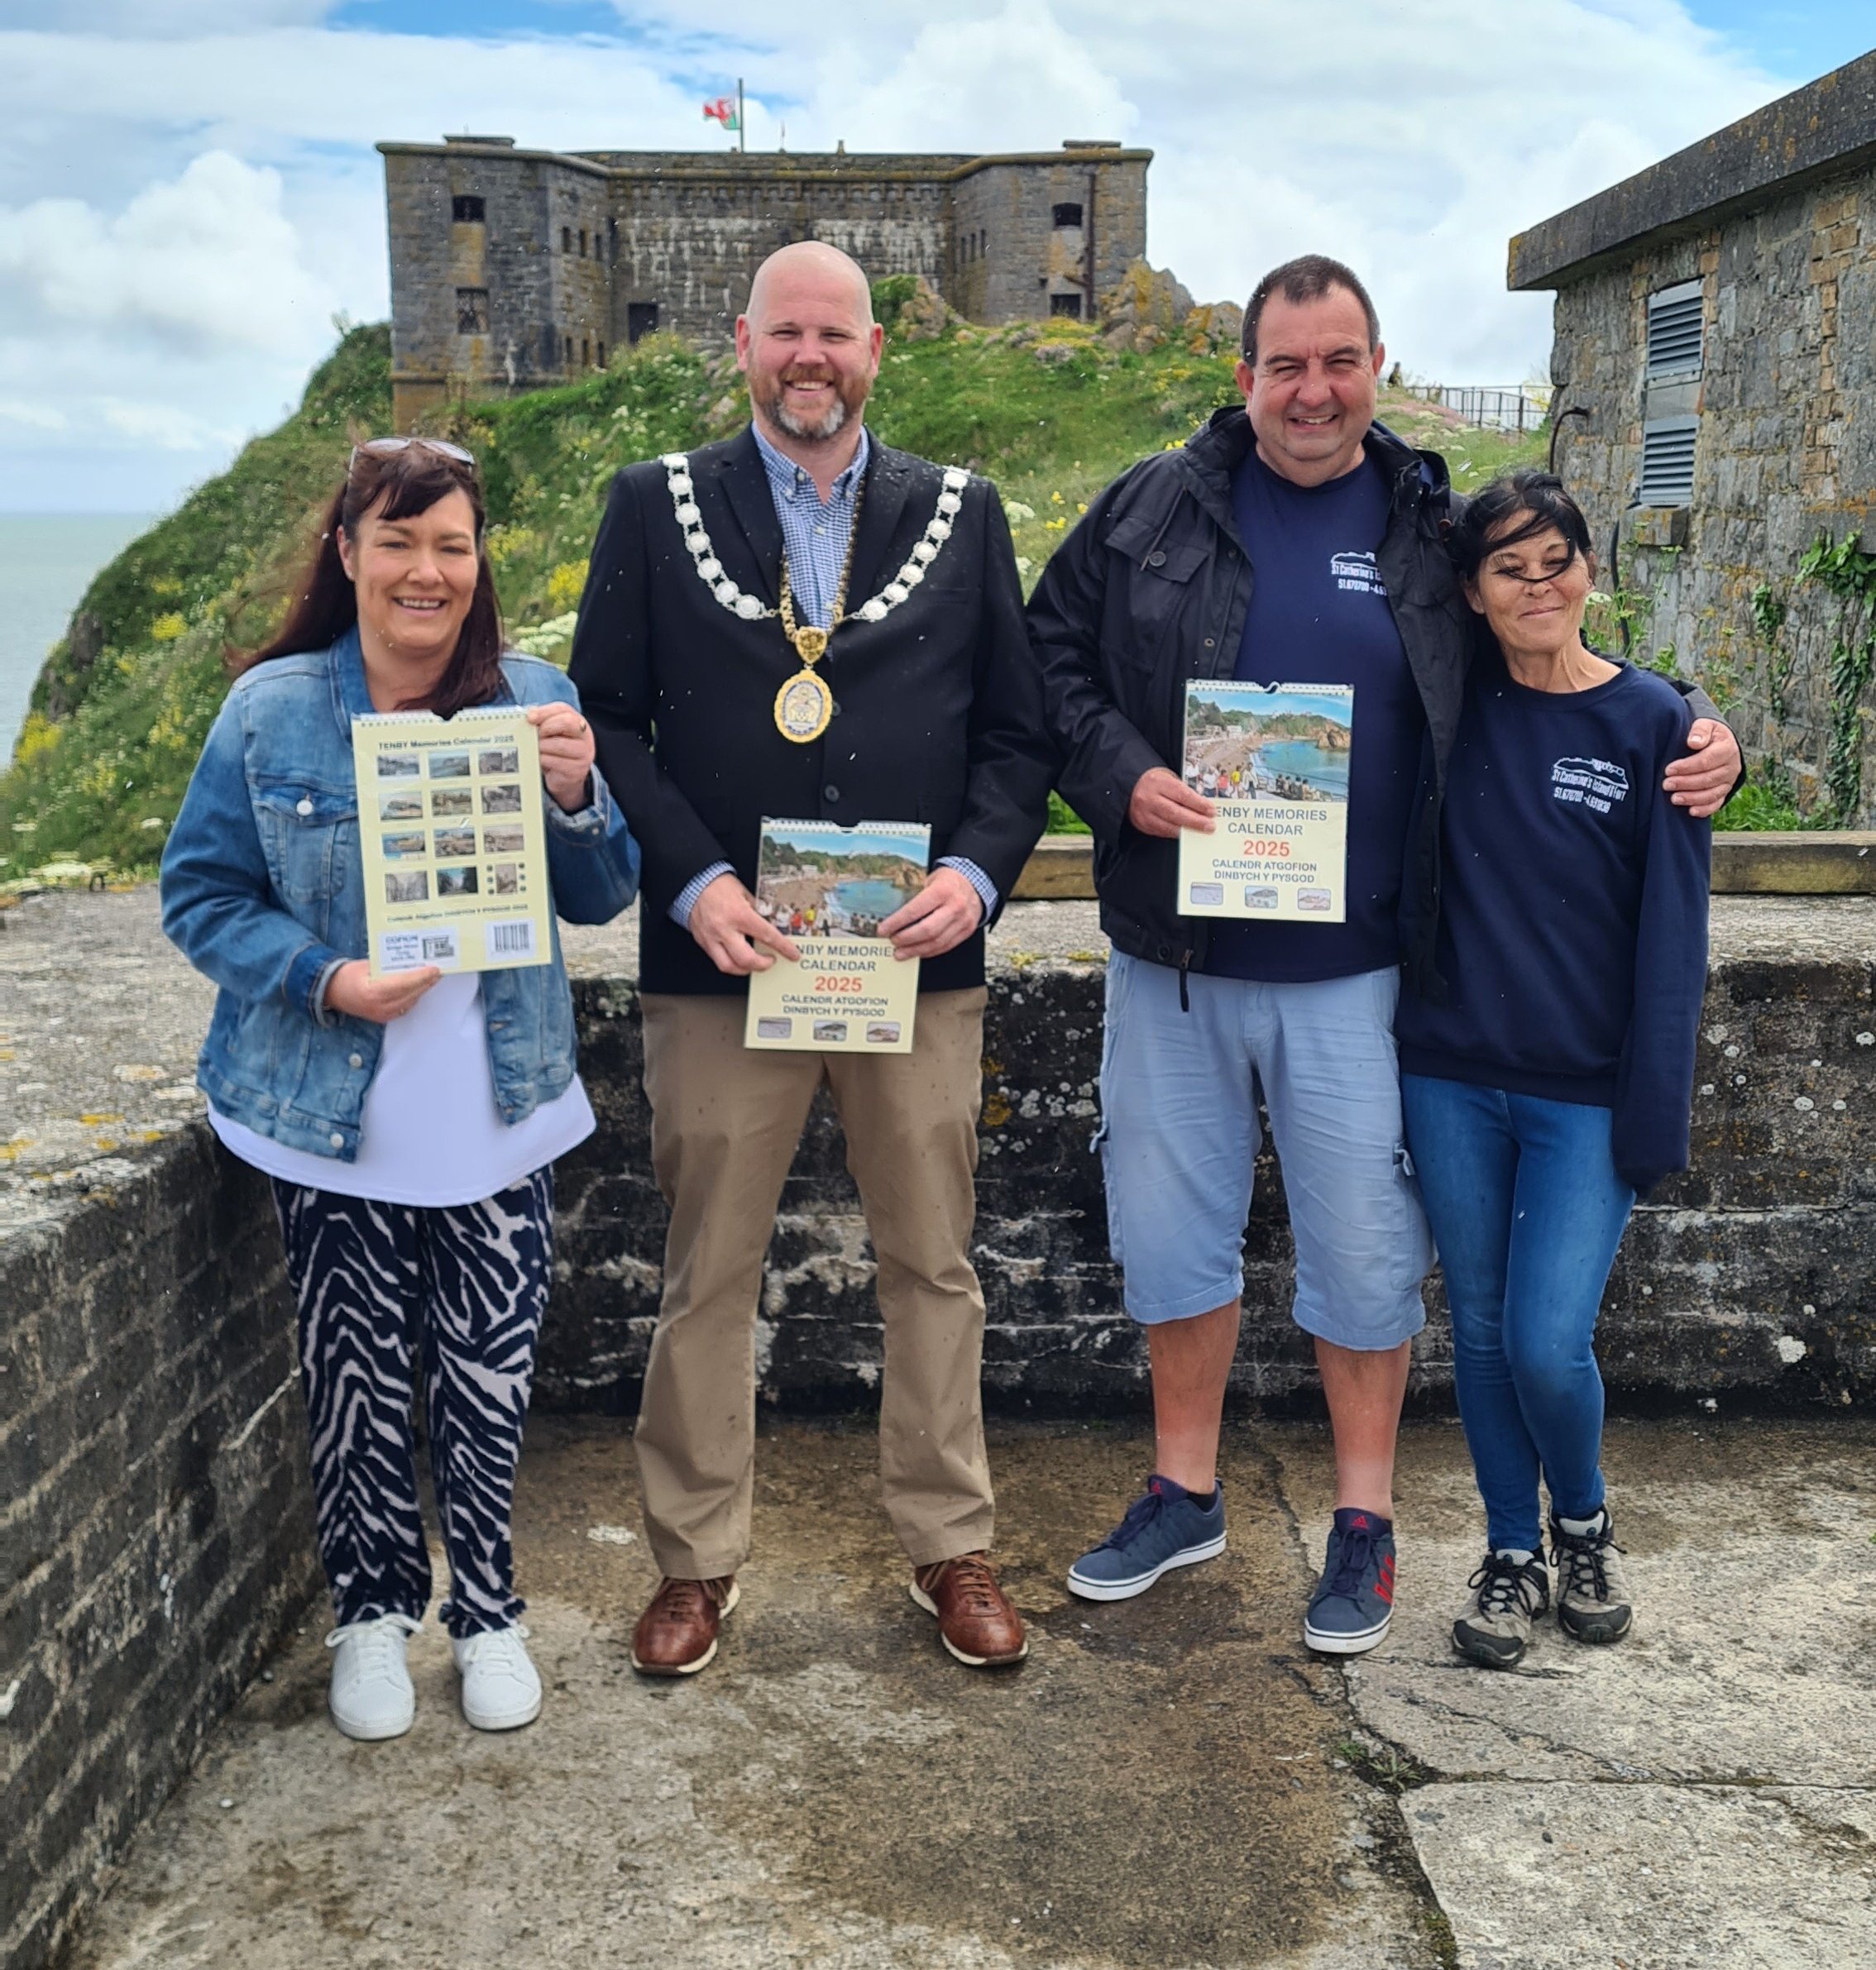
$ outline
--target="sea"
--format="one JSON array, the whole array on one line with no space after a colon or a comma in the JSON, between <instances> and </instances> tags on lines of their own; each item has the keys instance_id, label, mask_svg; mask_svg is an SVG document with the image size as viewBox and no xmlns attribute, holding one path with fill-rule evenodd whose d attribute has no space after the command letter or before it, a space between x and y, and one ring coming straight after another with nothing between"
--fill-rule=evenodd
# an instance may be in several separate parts
<instances>
[{"instance_id":1,"label":"sea","mask_svg":"<svg viewBox=\"0 0 1876 1970\"><path fill-rule=\"evenodd\" d=\"M69 617L94 574L149 525L152 516L140 514L31 515L0 513L0 772L9 763L36 677L50 647L64 634Z\"/></svg>"},{"instance_id":2,"label":"sea","mask_svg":"<svg viewBox=\"0 0 1876 1970\"><path fill-rule=\"evenodd\" d=\"M1328 752L1307 741L1280 741L1259 746L1259 760L1271 772L1300 777L1333 800L1347 800L1350 754L1346 752Z\"/></svg>"},{"instance_id":3,"label":"sea","mask_svg":"<svg viewBox=\"0 0 1876 1970\"><path fill-rule=\"evenodd\" d=\"M894 913L907 900L906 892L888 882L869 878L858 878L837 883L832 892L833 897L849 917L858 916L879 920Z\"/></svg>"}]
</instances>

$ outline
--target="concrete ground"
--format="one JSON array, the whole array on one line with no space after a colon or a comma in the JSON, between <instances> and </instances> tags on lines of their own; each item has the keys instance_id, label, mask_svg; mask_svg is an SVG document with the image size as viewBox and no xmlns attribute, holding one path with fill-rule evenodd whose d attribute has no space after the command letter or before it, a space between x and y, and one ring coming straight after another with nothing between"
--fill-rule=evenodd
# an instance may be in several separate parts
<instances>
[{"instance_id":1,"label":"concrete ground","mask_svg":"<svg viewBox=\"0 0 1876 1970\"><path fill-rule=\"evenodd\" d=\"M651 1585L624 1430L605 1422L537 1421L524 1461L515 1537L548 1706L529 1731L481 1737L461 1723L446 1647L433 1627L413 1644L418 1724L394 1744L351 1744L326 1722L321 1609L246 1695L177 1796L141 1837L73 1956L73 1970L562 1965L859 1970L1194 1970L1241 1967L1819 1970L1876 1962L1876 1427L1861 1419L1772 1424L1701 1418L1611 1428L1611 1497L1639 1594L1635 1634L1615 1649L1585 1650L1548 1628L1519 1672L1492 1674L1458 1662L1446 1640L1481 1535L1457 1428L1416 1426L1403 1445L1400 1611L1384 1648L1344 1670L1302 1650L1297 1621L1328 1523L1326 1442L1308 1425L1232 1429L1224 1459L1232 1549L1132 1603L1090 1606L1066 1595L1061 1570L1138 1486L1151 1442L1132 1426L996 1427L1003 1576L1033 1622L1031 1661L1000 1676L959 1669L904 1595L904 1572L874 1502L871 1434L860 1424L770 1427L759 1450L756 1551L718 1663L693 1682L647 1685L628 1666L629 1626Z\"/></svg>"}]
</instances>

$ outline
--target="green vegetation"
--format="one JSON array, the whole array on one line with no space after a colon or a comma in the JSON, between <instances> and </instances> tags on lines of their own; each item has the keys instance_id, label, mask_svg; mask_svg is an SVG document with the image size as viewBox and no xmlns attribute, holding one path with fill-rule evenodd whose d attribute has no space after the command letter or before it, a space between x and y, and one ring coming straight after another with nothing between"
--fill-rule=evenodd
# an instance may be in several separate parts
<instances>
[{"instance_id":1,"label":"green vegetation","mask_svg":"<svg viewBox=\"0 0 1876 1970\"><path fill-rule=\"evenodd\" d=\"M226 686L225 652L259 643L276 622L354 438L390 428L388 329L351 328L310 380L299 409L126 550L94 580L41 677L11 771L0 779L0 881L73 857L131 872L151 867ZM929 341L888 341L868 422L888 442L988 474L1002 489L1026 581L1034 576L1089 500L1118 470L1147 452L1178 445L1232 390L1230 357L1168 344L1144 356L1108 348L1090 325L1059 320L993 330L955 324ZM610 369L558 390L468 404L438 417L432 428L475 449L484 470L491 521L488 549L510 632L519 646L562 661L610 477L623 464L729 434L744 421L747 404L733 362L656 336L615 356ZM1404 394L1385 393L1381 414L1403 438L1445 453L1461 489L1542 455L1543 438L1476 432ZM887 282L877 292L883 320L893 321L912 296ZM1076 825L1058 801L1050 827Z\"/></svg>"},{"instance_id":2,"label":"green vegetation","mask_svg":"<svg viewBox=\"0 0 1876 1970\"><path fill-rule=\"evenodd\" d=\"M1828 661L1830 703L1827 756L1824 777L1832 814L1839 825L1850 825L1862 806L1864 741L1867 716L1862 700L1876 672L1876 554L1864 550L1854 532L1835 543L1821 536L1801 558L1798 581L1814 583L1837 599L1838 607Z\"/></svg>"}]
</instances>

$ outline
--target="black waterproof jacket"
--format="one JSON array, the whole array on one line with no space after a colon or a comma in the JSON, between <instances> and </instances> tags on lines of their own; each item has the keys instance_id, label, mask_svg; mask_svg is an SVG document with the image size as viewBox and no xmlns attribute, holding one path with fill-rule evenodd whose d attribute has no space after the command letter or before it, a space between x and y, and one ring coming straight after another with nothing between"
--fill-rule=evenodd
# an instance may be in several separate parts
<instances>
[{"instance_id":1,"label":"black waterproof jacket","mask_svg":"<svg viewBox=\"0 0 1876 1970\"><path fill-rule=\"evenodd\" d=\"M1105 488L1047 564L1027 608L1031 637L1041 662L1050 727L1061 756L1056 784L1092 830L1103 927L1116 949L1148 961L1204 970L1209 938L1208 924L1175 911L1177 842L1140 834L1126 818L1132 791L1144 772L1180 760L1186 681L1232 676L1255 575L1234 519L1229 477L1254 442L1247 414L1240 404L1222 409L1180 448L1146 457ZM1433 966L1439 887L1439 812L1477 620L1467 605L1445 543L1457 509L1442 458L1413 449L1376 423L1365 440L1368 461L1389 481L1390 508L1376 561L1427 721L1422 780L1405 844L1400 920L1405 973L1415 989L1440 992ZM1684 686L1697 716L1719 716L1705 696Z\"/></svg>"}]
</instances>

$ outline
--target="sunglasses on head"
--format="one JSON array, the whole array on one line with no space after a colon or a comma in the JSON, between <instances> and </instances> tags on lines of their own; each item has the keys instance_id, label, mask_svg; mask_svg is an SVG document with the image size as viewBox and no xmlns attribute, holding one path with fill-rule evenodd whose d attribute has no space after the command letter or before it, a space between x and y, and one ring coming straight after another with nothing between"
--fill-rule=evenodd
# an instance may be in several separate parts
<instances>
[{"instance_id":1,"label":"sunglasses on head","mask_svg":"<svg viewBox=\"0 0 1876 1970\"><path fill-rule=\"evenodd\" d=\"M353 447L348 463L348 472L355 466L361 454L380 457L392 457L415 445L473 467L476 465L473 453L451 442L428 437L393 436L361 442Z\"/></svg>"}]
</instances>

